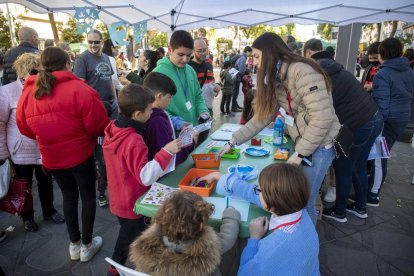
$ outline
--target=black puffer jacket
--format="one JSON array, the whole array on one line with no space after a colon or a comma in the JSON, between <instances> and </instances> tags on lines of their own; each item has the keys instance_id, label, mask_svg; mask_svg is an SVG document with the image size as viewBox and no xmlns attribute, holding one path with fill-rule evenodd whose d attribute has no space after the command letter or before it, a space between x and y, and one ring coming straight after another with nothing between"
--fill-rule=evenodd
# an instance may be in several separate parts
<instances>
[{"instance_id":1,"label":"black puffer jacket","mask_svg":"<svg viewBox=\"0 0 414 276\"><path fill-rule=\"evenodd\" d=\"M312 55L312 58L318 62L331 78L333 91L332 90L333 103L335 110L335 112L341 124L347 126L350 130L354 131L366 124L378 110L378 106L368 93L364 89L360 82L349 72L345 70L343 66L332 59L329 53L325 51L321 51Z\"/></svg>"},{"instance_id":2,"label":"black puffer jacket","mask_svg":"<svg viewBox=\"0 0 414 276\"><path fill-rule=\"evenodd\" d=\"M6 53L4 57L4 66L3 85L5 85L14 81L18 78L17 77L15 70L13 68L13 64L17 58L19 56L24 53L38 53L39 51L37 47L36 47L32 44L28 42L21 42L19 45L11 49L7 52Z\"/></svg>"}]
</instances>

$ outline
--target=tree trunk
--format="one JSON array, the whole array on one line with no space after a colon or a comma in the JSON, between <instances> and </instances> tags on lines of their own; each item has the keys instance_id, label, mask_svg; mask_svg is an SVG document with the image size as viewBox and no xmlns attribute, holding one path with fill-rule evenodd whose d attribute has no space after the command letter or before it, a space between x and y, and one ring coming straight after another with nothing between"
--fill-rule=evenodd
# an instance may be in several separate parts
<instances>
[{"instance_id":1,"label":"tree trunk","mask_svg":"<svg viewBox=\"0 0 414 276\"><path fill-rule=\"evenodd\" d=\"M380 42L381 30L381 23L376 23L377 35L376 42Z\"/></svg>"},{"instance_id":2,"label":"tree trunk","mask_svg":"<svg viewBox=\"0 0 414 276\"><path fill-rule=\"evenodd\" d=\"M397 30L398 25L398 21L392 21L392 27L389 37L392 38L394 37Z\"/></svg>"},{"instance_id":3,"label":"tree trunk","mask_svg":"<svg viewBox=\"0 0 414 276\"><path fill-rule=\"evenodd\" d=\"M55 19L54 18L54 14L52 13L48 13L49 19L53 34L55 44L57 44L59 41L58 31L56 25Z\"/></svg>"}]
</instances>

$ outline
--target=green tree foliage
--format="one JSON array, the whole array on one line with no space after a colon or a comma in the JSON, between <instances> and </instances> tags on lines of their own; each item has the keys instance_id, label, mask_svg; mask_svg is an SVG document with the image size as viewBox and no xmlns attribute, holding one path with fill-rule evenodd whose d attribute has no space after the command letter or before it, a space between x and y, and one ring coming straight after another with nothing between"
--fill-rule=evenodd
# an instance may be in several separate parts
<instances>
[{"instance_id":1,"label":"green tree foliage","mask_svg":"<svg viewBox=\"0 0 414 276\"><path fill-rule=\"evenodd\" d=\"M245 37L249 40L251 37L251 39L255 39L263 33L266 32L266 27L268 26L266 26L262 24L258 25L250 27L240 27L240 29Z\"/></svg>"},{"instance_id":2,"label":"green tree foliage","mask_svg":"<svg viewBox=\"0 0 414 276\"><path fill-rule=\"evenodd\" d=\"M3 12L4 11L0 9L0 48L8 49L12 46L11 41L9 26L8 20ZM22 25L14 20L15 34L16 38L17 36L18 31L21 26Z\"/></svg>"},{"instance_id":3,"label":"green tree foliage","mask_svg":"<svg viewBox=\"0 0 414 276\"><path fill-rule=\"evenodd\" d=\"M95 29L101 32L102 34L103 40L106 40L110 38L109 35L109 33L107 27L104 23L99 23L95 25Z\"/></svg>"},{"instance_id":4,"label":"green tree foliage","mask_svg":"<svg viewBox=\"0 0 414 276\"><path fill-rule=\"evenodd\" d=\"M149 42L149 45L154 49L158 48L159 47L167 47L168 45L168 40L167 33L159 33L153 37Z\"/></svg>"},{"instance_id":5,"label":"green tree foliage","mask_svg":"<svg viewBox=\"0 0 414 276\"><path fill-rule=\"evenodd\" d=\"M328 24L324 23L322 24L318 24L317 29L317 33L320 34L322 39L325 40L331 40L331 34L333 25L332 24Z\"/></svg>"},{"instance_id":6,"label":"green tree foliage","mask_svg":"<svg viewBox=\"0 0 414 276\"><path fill-rule=\"evenodd\" d=\"M265 32L274 32L283 37L289 34L290 35L295 36L295 24L287 24L282 26L276 27L271 26L262 24L250 27L240 27L240 29L245 37L249 40L250 39L255 39L259 36Z\"/></svg>"},{"instance_id":7,"label":"green tree foliage","mask_svg":"<svg viewBox=\"0 0 414 276\"><path fill-rule=\"evenodd\" d=\"M67 42L70 43L81 43L84 41L84 37L83 34L78 34L76 30L76 21L72 18L70 18L67 23L67 27L59 26L58 28L61 33L61 38L60 36L61 41Z\"/></svg>"},{"instance_id":8,"label":"green tree foliage","mask_svg":"<svg viewBox=\"0 0 414 276\"><path fill-rule=\"evenodd\" d=\"M220 49L219 44L227 44L228 46L227 50L228 49L232 49L233 45L233 41L230 39L223 38L221 37L216 40L217 45L217 49Z\"/></svg>"}]
</instances>

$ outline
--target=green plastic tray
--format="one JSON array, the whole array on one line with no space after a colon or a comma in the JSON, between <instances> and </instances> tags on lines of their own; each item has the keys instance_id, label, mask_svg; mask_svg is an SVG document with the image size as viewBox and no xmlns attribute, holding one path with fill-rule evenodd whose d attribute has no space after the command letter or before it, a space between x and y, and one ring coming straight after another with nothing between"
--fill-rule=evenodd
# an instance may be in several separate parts
<instances>
[{"instance_id":1,"label":"green plastic tray","mask_svg":"<svg viewBox=\"0 0 414 276\"><path fill-rule=\"evenodd\" d=\"M226 153L222 155L222 158L231 159L238 159L240 156L240 150L239 148L235 148L231 154L230 153ZM207 152L210 153L215 153L221 150L221 147L214 147L214 146Z\"/></svg>"}]
</instances>

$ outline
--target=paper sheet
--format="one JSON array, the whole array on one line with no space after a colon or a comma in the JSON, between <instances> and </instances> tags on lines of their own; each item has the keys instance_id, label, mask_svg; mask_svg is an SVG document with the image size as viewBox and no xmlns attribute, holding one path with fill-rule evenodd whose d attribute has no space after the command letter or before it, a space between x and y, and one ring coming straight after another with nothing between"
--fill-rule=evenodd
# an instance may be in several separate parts
<instances>
[{"instance_id":1,"label":"paper sheet","mask_svg":"<svg viewBox=\"0 0 414 276\"><path fill-rule=\"evenodd\" d=\"M150 189L142 200L141 202L142 204L161 205L170 194L181 189L177 188L173 188L162 184L157 182L156 182L152 184Z\"/></svg>"},{"instance_id":2,"label":"paper sheet","mask_svg":"<svg viewBox=\"0 0 414 276\"><path fill-rule=\"evenodd\" d=\"M263 130L258 133L259 135L268 136L272 137L273 135L273 129L271 128L265 127Z\"/></svg>"},{"instance_id":3,"label":"paper sheet","mask_svg":"<svg viewBox=\"0 0 414 276\"><path fill-rule=\"evenodd\" d=\"M222 215L224 210L226 209L227 199L226 197L222 198L218 197L205 197L204 199L215 206L215 207L214 211L210 218L218 219L222 220ZM250 204L249 202L240 199L236 199L231 197L229 199L229 206L233 207L240 212L241 216L241 221L247 221L249 212Z\"/></svg>"}]
</instances>

